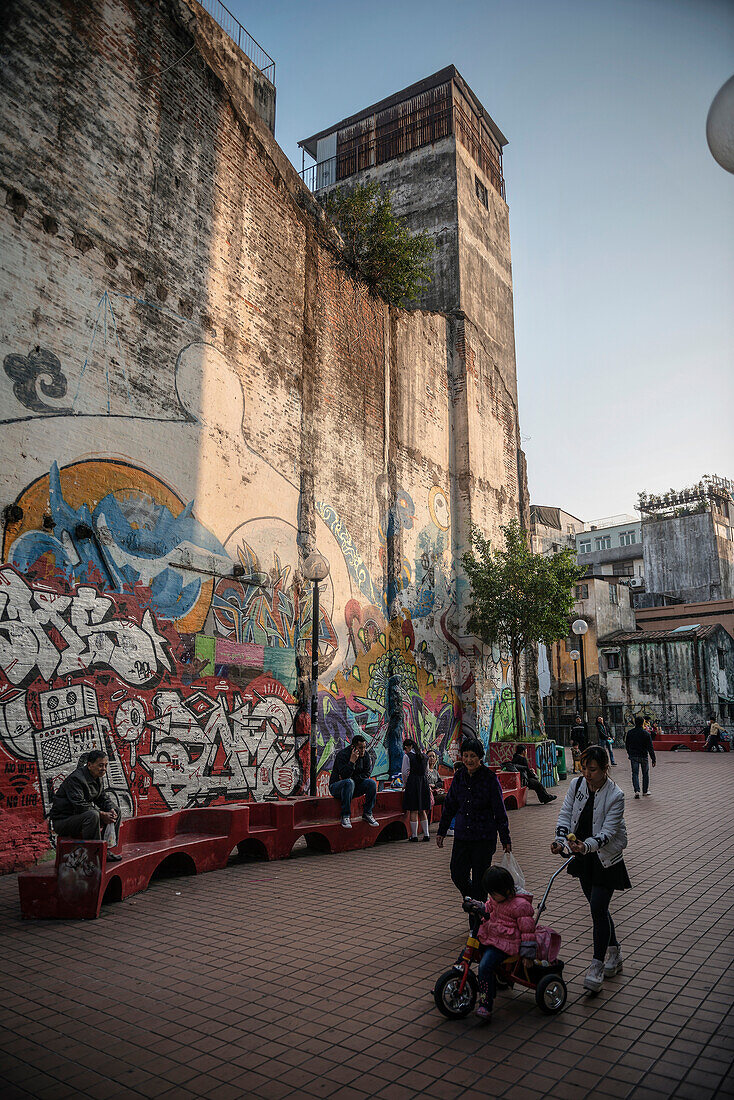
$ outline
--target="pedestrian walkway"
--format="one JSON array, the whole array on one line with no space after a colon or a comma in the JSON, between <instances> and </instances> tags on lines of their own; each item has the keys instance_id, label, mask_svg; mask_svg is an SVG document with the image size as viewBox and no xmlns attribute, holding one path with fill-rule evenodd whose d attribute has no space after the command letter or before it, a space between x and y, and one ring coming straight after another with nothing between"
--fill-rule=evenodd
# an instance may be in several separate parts
<instances>
[{"instance_id":1,"label":"pedestrian walkway","mask_svg":"<svg viewBox=\"0 0 734 1100\"><path fill-rule=\"evenodd\" d=\"M3 947L0 1047L4 1100L152 1097L174 1100L303 1097L334 1097L343 1100L478 1097L583 1099L589 1096L645 1098L734 1096L731 1055L734 1044L733 984L734 851L732 847L734 755L662 754L652 776L652 797L633 802L629 769L623 762L612 772L627 794L628 864L634 888L612 901L625 959L625 971L592 1000L582 996L581 979L590 958L591 924L578 884L562 874L552 892L546 921L562 932L570 1001L558 1017L543 1016L529 992L499 993L492 1025L442 1019L430 993L436 976L454 961L465 936L465 919L448 873L449 848L401 842L337 856L303 854L279 863L240 864L197 878L167 879L123 903L104 908L97 922L21 922L14 875L0 880L0 925ZM560 801L543 807L534 801L510 817L514 850L537 896L558 864L548 850Z\"/></svg>"}]
</instances>

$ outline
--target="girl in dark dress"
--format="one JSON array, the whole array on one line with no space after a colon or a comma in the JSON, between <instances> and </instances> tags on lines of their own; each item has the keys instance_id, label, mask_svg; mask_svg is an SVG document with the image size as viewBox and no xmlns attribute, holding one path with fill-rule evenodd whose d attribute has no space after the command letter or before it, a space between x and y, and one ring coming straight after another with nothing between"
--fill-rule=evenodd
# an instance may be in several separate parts
<instances>
[{"instance_id":1,"label":"girl in dark dress","mask_svg":"<svg viewBox=\"0 0 734 1100\"><path fill-rule=\"evenodd\" d=\"M405 739L403 743L404 754L402 768L402 775L404 787L403 810L410 813L410 824L411 832L410 841L418 842L418 822L420 817L423 832L422 841L430 841L429 830L429 814L431 807L431 797L427 774L427 761L425 756L420 750L416 742L411 739Z\"/></svg>"},{"instance_id":2,"label":"girl in dark dress","mask_svg":"<svg viewBox=\"0 0 734 1100\"><path fill-rule=\"evenodd\" d=\"M581 755L582 776L570 786L560 813L551 850L559 854L566 846L575 856L567 872L578 879L590 907L593 925L593 960L584 980L584 987L594 993L601 988L604 978L612 977L622 971L622 954L609 908L614 891L630 888L631 884L623 858L627 835L624 819L624 793L608 776L609 760L606 750L599 746L590 746Z\"/></svg>"}]
</instances>

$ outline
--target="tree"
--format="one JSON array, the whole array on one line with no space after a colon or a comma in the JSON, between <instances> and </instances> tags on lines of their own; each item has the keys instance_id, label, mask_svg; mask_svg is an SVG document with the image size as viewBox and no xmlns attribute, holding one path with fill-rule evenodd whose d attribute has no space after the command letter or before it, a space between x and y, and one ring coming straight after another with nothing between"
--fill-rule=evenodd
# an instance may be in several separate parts
<instances>
[{"instance_id":1,"label":"tree","mask_svg":"<svg viewBox=\"0 0 734 1100\"><path fill-rule=\"evenodd\" d=\"M519 739L523 727L520 685L520 657L528 646L539 643L549 644L567 634L574 596L573 588L583 571L576 563L572 549L565 549L549 557L533 554L529 548L526 533L517 520L501 528L506 543L504 550L496 550L475 526L471 528L472 551L463 554L463 565L471 585L472 597L468 627L485 645L497 645L508 653L512 661L516 732Z\"/></svg>"},{"instance_id":2,"label":"tree","mask_svg":"<svg viewBox=\"0 0 734 1100\"><path fill-rule=\"evenodd\" d=\"M325 212L334 223L344 240L344 260L371 289L391 304L400 305L415 299L432 279L431 259L435 246L427 231L412 235L400 224L393 210L389 191L383 191L375 181L347 190L342 187L327 195L323 201Z\"/></svg>"}]
</instances>

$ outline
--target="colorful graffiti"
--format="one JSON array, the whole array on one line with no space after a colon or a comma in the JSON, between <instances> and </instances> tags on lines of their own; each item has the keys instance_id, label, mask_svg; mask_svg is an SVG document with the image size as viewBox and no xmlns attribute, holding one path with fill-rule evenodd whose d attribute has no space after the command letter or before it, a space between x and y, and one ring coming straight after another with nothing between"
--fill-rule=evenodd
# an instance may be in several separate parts
<instances>
[{"instance_id":1,"label":"colorful graffiti","mask_svg":"<svg viewBox=\"0 0 734 1100\"><path fill-rule=\"evenodd\" d=\"M7 565L0 570L0 806L48 815L55 788L75 768L81 754L98 747L109 755L108 784L123 816L230 800L287 796L301 790L304 773L303 753L306 738L295 733L296 700L283 685L263 671L254 670L248 683L240 687L221 677L192 678L186 674L189 657L185 640L170 621L159 619L130 592L116 594L88 585L71 586L63 575L54 587L23 576Z\"/></svg>"},{"instance_id":2,"label":"colorful graffiti","mask_svg":"<svg viewBox=\"0 0 734 1100\"><path fill-rule=\"evenodd\" d=\"M148 589L148 604L154 613L176 621L181 630L196 630L206 618L213 584L190 570L191 562L204 554L227 559L226 551L219 541L192 516L193 502L184 503L163 482L137 467L113 461L94 460L67 465L61 472L54 462L49 473L29 486L16 501L24 516L20 522L7 526L2 558L30 577L55 577L62 575L70 582L92 581L103 584L105 589L120 593L133 585Z\"/></svg>"},{"instance_id":3,"label":"colorful graffiti","mask_svg":"<svg viewBox=\"0 0 734 1100\"><path fill-rule=\"evenodd\" d=\"M461 722L460 700L449 686L436 679L433 673L421 666L420 659L426 649L426 642L417 646L411 621L407 614L389 624L374 623L376 609L370 608L366 617L373 628L382 625L383 629L377 634L360 627L355 636L357 652L353 663L339 672L326 690L319 692L320 789L328 789L328 766L334 753L357 732L364 733L375 762L373 772L377 778L386 779L394 772L395 763L391 758L388 733L395 696L399 708L398 749L404 736L413 736L425 747L436 747L443 760L455 757ZM352 627L359 621L352 606Z\"/></svg>"},{"instance_id":4,"label":"colorful graffiti","mask_svg":"<svg viewBox=\"0 0 734 1100\"><path fill-rule=\"evenodd\" d=\"M0 568L0 805L38 818L48 814L55 789L87 750L100 747L109 755L108 784L123 816L238 800L290 797L305 790L309 723L296 719L299 670L309 669L312 638L312 588L298 572L302 551L296 526L276 516L242 522L222 543L194 518L193 508L153 474L123 462L103 459L76 462L33 481L16 500L22 515L6 523L3 552L10 564ZM511 729L513 702L507 680L509 665L499 653L483 659L475 641L461 632L457 581L450 560L450 515L447 494L434 485L425 500L426 525L415 531L417 505L405 489L381 512L378 557L386 575L388 541L398 532L410 539L394 594L375 584L343 520L329 504L316 509L344 555L339 606L333 576L322 583L318 632L319 666L318 791L326 794L334 753L358 731L366 735L377 779L388 780L400 770L403 736L410 735L449 765L457 755L461 732L476 729L487 743ZM486 691L476 716L461 709L474 690L474 669L480 669ZM218 566L209 576L201 561Z\"/></svg>"}]
</instances>

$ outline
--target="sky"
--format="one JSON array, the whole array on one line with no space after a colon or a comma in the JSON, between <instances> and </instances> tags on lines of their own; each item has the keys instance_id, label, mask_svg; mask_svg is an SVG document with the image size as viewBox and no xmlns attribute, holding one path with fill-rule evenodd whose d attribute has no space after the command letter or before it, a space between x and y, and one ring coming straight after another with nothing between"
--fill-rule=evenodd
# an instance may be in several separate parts
<instances>
[{"instance_id":1,"label":"sky","mask_svg":"<svg viewBox=\"0 0 734 1100\"><path fill-rule=\"evenodd\" d=\"M734 177L712 159L705 138L706 117L713 97L734 70L734 2L723 0L458 0L451 5L428 0L374 0L369 5L332 0L270 0L266 5L230 0L230 10L276 61L276 139L299 170L302 156L296 142L450 64L455 65L508 139L504 162L512 251L520 421L533 503L559 506L585 520L634 511L639 491L658 492L690 485L707 473L734 478Z\"/></svg>"}]
</instances>

